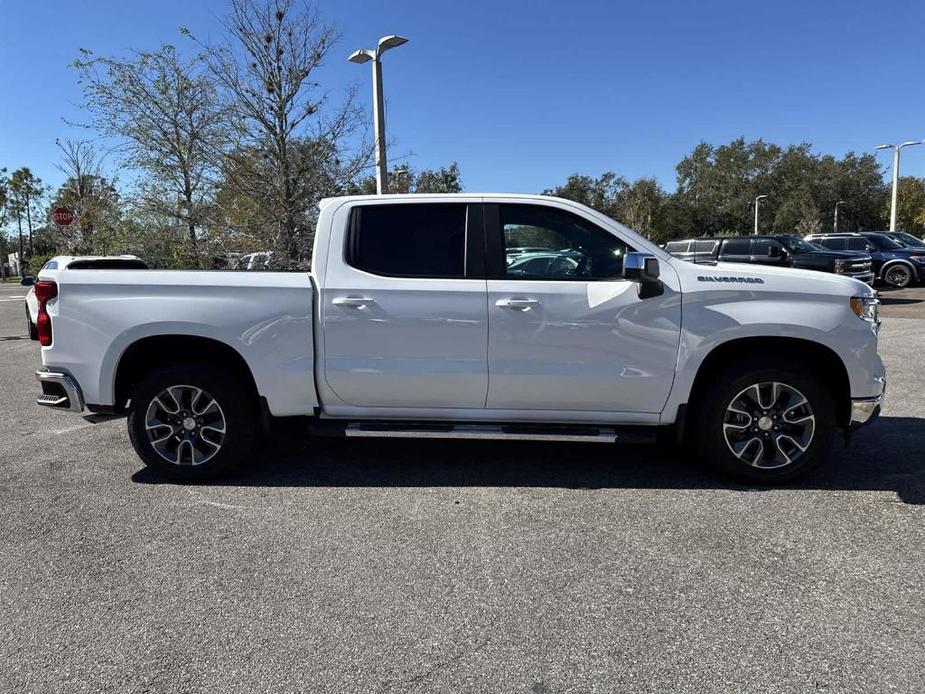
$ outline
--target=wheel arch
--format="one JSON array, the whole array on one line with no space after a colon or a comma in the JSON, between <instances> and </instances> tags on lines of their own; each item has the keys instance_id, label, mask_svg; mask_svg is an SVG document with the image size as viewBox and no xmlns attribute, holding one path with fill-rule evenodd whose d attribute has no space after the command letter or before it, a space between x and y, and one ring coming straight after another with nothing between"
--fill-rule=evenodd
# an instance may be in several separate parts
<instances>
[{"instance_id":1,"label":"wheel arch","mask_svg":"<svg viewBox=\"0 0 925 694\"><path fill-rule=\"evenodd\" d=\"M912 281L918 281L919 279L917 270L914 264L910 261L900 258L897 259L892 259L885 262L881 267L878 279L883 280L888 269L896 265L903 265L907 267L912 274Z\"/></svg>"},{"instance_id":2,"label":"wheel arch","mask_svg":"<svg viewBox=\"0 0 925 694\"><path fill-rule=\"evenodd\" d=\"M122 353L115 368L114 389L114 406L117 411L124 410L134 385L158 368L179 363L202 362L221 366L240 377L245 387L259 405L261 400L254 376L244 357L228 344L212 338L179 334L169 334L143 337L130 344Z\"/></svg>"},{"instance_id":3,"label":"wheel arch","mask_svg":"<svg viewBox=\"0 0 925 694\"><path fill-rule=\"evenodd\" d=\"M849 421L851 404L850 383L847 368L836 352L824 344L803 338L789 337L756 337L739 338L721 343L712 349L701 362L691 388L687 403L688 408L695 405L702 396L708 384L732 363L744 356L764 356L796 360L800 363L809 363L815 372L819 373L832 395L836 414L836 422L839 427L846 427Z\"/></svg>"}]
</instances>

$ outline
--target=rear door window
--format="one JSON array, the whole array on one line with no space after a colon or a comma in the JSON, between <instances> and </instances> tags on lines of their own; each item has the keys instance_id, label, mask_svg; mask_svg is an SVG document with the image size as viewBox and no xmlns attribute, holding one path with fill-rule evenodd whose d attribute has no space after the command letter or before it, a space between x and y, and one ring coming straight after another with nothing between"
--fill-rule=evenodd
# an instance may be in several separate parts
<instances>
[{"instance_id":1,"label":"rear door window","mask_svg":"<svg viewBox=\"0 0 925 694\"><path fill-rule=\"evenodd\" d=\"M755 239L752 244L752 254L757 260L770 258L769 253L772 247L778 249L778 258L780 255L781 244L776 240L772 239Z\"/></svg>"},{"instance_id":2,"label":"rear door window","mask_svg":"<svg viewBox=\"0 0 925 694\"><path fill-rule=\"evenodd\" d=\"M823 238L815 241L817 243L831 250L846 250L846 239L842 238Z\"/></svg>"},{"instance_id":3,"label":"rear door window","mask_svg":"<svg viewBox=\"0 0 925 694\"><path fill-rule=\"evenodd\" d=\"M380 275L402 277L465 278L466 262L466 231L467 205L462 203L436 204L416 204L372 205L359 207L354 210L347 241L346 258L349 265L361 270Z\"/></svg>"},{"instance_id":4,"label":"rear door window","mask_svg":"<svg viewBox=\"0 0 925 694\"><path fill-rule=\"evenodd\" d=\"M720 254L720 259L730 261L748 262L750 258L751 239L729 239L722 242Z\"/></svg>"}]
</instances>

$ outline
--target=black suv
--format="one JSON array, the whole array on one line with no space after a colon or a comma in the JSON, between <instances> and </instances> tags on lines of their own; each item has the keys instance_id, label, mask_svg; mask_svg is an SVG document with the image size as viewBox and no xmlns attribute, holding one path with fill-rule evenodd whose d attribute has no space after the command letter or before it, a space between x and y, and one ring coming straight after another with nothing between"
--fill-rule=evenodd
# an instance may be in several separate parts
<instances>
[{"instance_id":1,"label":"black suv","mask_svg":"<svg viewBox=\"0 0 925 694\"><path fill-rule=\"evenodd\" d=\"M696 262L721 262L752 263L830 272L853 277L872 284L874 278L871 257L867 252L832 251L793 235L759 235L750 236L714 237L672 241L665 244L665 250L680 258Z\"/></svg>"},{"instance_id":2,"label":"black suv","mask_svg":"<svg viewBox=\"0 0 925 694\"><path fill-rule=\"evenodd\" d=\"M808 236L807 240L824 246L829 249L838 250L844 249L870 252L873 262L873 270L877 279L892 287L903 288L914 282L925 280L925 248L906 245L888 232L859 232L857 233L821 234Z\"/></svg>"}]
</instances>

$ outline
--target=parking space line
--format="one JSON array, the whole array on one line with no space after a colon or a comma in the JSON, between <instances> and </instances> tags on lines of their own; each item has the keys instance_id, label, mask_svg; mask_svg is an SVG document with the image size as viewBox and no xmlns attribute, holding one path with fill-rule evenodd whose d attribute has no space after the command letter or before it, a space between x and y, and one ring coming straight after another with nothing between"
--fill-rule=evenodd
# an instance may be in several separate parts
<instances>
[{"instance_id":1,"label":"parking space line","mask_svg":"<svg viewBox=\"0 0 925 694\"><path fill-rule=\"evenodd\" d=\"M97 425L94 423L84 423L78 425L58 430L51 431L50 433L54 435L59 435L76 431L83 429L92 427Z\"/></svg>"}]
</instances>

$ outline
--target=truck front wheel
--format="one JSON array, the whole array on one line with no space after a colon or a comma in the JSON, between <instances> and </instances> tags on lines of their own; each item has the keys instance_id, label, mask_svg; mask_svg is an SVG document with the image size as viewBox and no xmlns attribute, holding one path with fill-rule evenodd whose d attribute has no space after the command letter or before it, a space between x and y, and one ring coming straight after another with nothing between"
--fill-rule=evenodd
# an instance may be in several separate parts
<instances>
[{"instance_id":1,"label":"truck front wheel","mask_svg":"<svg viewBox=\"0 0 925 694\"><path fill-rule=\"evenodd\" d=\"M751 359L712 378L704 393L695 404L692 437L699 453L713 468L744 481L769 483L789 481L806 473L825 459L835 430L834 406L826 385L804 368L779 359Z\"/></svg>"},{"instance_id":2,"label":"truck front wheel","mask_svg":"<svg viewBox=\"0 0 925 694\"><path fill-rule=\"evenodd\" d=\"M128 431L133 447L146 465L160 475L178 481L198 481L223 475L235 468L248 456L255 442L259 429L258 411L251 395L226 370L207 364L189 364L159 369L146 376L132 391L128 419Z\"/></svg>"},{"instance_id":3,"label":"truck front wheel","mask_svg":"<svg viewBox=\"0 0 925 694\"><path fill-rule=\"evenodd\" d=\"M884 282L888 285L895 288L905 288L913 281L913 272L909 267L903 264L895 264L887 268L883 274Z\"/></svg>"}]
</instances>

